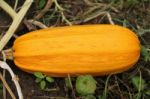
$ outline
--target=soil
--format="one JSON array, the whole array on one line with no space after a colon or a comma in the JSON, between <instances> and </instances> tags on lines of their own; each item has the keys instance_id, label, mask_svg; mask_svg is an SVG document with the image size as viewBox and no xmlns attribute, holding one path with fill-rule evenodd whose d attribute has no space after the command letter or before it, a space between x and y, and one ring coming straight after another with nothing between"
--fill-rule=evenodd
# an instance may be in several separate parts
<instances>
[{"instance_id":1,"label":"soil","mask_svg":"<svg viewBox=\"0 0 150 99\"><path fill-rule=\"evenodd\" d=\"M48 90L41 90L37 84L35 82L35 76L31 74L24 72L16 67L13 61L8 60L7 62L11 67L15 74L18 76L20 85L21 86L24 97L24 99L72 99L76 98L77 99L81 99L81 97L76 93L75 89L75 87L73 91L68 89L65 85L65 79L63 78L55 78L55 82L47 86ZM149 84L146 86L146 90L150 88L149 82L150 80L150 74L148 73L150 70L149 66L149 62L146 62L141 58L134 68L133 68L128 71L118 74L112 76L109 82L109 90L108 99L129 99L129 95L122 92L126 92L127 88L126 89L127 86L133 95L136 93L136 92L134 87L129 80L130 79L135 76L140 74L138 73L139 69L141 71L143 79ZM114 4L115 5L111 5L116 8L119 12L116 12L110 8L105 11L109 11L112 16L113 21L117 24L121 25L126 24L121 21L127 21L126 25L134 31L132 27L136 27L137 31L139 26L140 29L150 29L150 9L150 3L148 0L148 2L135 5L125 6L121 7ZM64 13L67 18L71 20L75 20L76 21L71 21L75 24L84 24L105 23L109 23L109 22L106 17L102 16L99 16L92 19L86 22L82 21L87 17L83 14L88 10L95 6L92 5L90 6L83 1L77 0L73 1L69 0L64 0L59 2L61 6L67 9ZM43 22L42 20L49 20L43 23L48 26L58 26L67 25L66 22L62 22L60 16L61 16L59 12L55 12L55 17L50 19L51 18L46 17L51 14L54 10L54 4L40 21ZM0 32L4 34L9 27L12 21L12 20L1 8L0 11ZM95 95L97 97L102 95L107 77L108 76L103 76L105 77L95 77L98 83L97 88ZM139 37L141 41L141 44L148 46L149 46L150 42L150 36L149 32L145 32L144 35L140 36ZM38 12L36 4L34 3L29 11L25 17L26 19L33 18ZM14 85L8 72L6 72L6 80L11 88L17 97L16 89ZM22 23L16 32L17 35L22 35L30 30ZM6 46L5 49L9 48L12 46L15 39L13 36L12 38ZM99 0L99 2L108 5L110 4L110 0ZM10 5L14 5L14 2L11 2L11 0L6 0ZM141 97L145 97L141 99L148 99L150 96L143 96ZM11 99L11 98L7 92L7 99ZM20 2L19 6L21 5L24 0L20 0ZM2 99L2 92L0 92L0 99ZM91 0L91 2L94 2L94 0ZM79 20L77 20L73 18L77 18ZM36 29L38 29L37 26Z\"/></svg>"}]
</instances>

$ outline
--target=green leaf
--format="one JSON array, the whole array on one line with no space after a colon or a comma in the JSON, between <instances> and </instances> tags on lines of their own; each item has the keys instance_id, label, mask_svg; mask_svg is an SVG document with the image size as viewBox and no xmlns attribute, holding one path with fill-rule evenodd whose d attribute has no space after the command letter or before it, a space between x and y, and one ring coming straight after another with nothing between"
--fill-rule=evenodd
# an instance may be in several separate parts
<instances>
[{"instance_id":1,"label":"green leaf","mask_svg":"<svg viewBox=\"0 0 150 99\"><path fill-rule=\"evenodd\" d=\"M137 90L140 90L138 89L143 90L145 86L145 80L139 77L140 76L136 76L131 79L132 83Z\"/></svg>"},{"instance_id":2,"label":"green leaf","mask_svg":"<svg viewBox=\"0 0 150 99\"><path fill-rule=\"evenodd\" d=\"M134 5L139 3L139 1L137 0L127 0L127 3L130 5Z\"/></svg>"},{"instance_id":3,"label":"green leaf","mask_svg":"<svg viewBox=\"0 0 150 99\"><path fill-rule=\"evenodd\" d=\"M49 83L53 83L54 81L55 80L51 77L46 77L46 79Z\"/></svg>"},{"instance_id":4,"label":"green leaf","mask_svg":"<svg viewBox=\"0 0 150 99\"><path fill-rule=\"evenodd\" d=\"M150 90L147 90L145 93L145 94L150 95Z\"/></svg>"},{"instance_id":5,"label":"green leaf","mask_svg":"<svg viewBox=\"0 0 150 99\"><path fill-rule=\"evenodd\" d=\"M127 8L131 6L132 6L136 5L140 3L138 0L126 0L128 1L124 2L124 7Z\"/></svg>"},{"instance_id":6,"label":"green leaf","mask_svg":"<svg viewBox=\"0 0 150 99\"><path fill-rule=\"evenodd\" d=\"M76 84L76 89L77 93L79 93L81 95L85 95L94 94L96 89L96 83L97 83L95 79L90 75L84 75L86 76L81 76L77 77Z\"/></svg>"},{"instance_id":7,"label":"green leaf","mask_svg":"<svg viewBox=\"0 0 150 99\"><path fill-rule=\"evenodd\" d=\"M143 93L139 92L135 94L134 93L133 99L141 99L142 95L142 94Z\"/></svg>"},{"instance_id":8,"label":"green leaf","mask_svg":"<svg viewBox=\"0 0 150 99\"><path fill-rule=\"evenodd\" d=\"M46 85L46 83L43 79L40 83L40 87L42 90L45 89Z\"/></svg>"},{"instance_id":9,"label":"green leaf","mask_svg":"<svg viewBox=\"0 0 150 99\"><path fill-rule=\"evenodd\" d=\"M103 99L103 96L100 96L99 94L98 99Z\"/></svg>"},{"instance_id":10,"label":"green leaf","mask_svg":"<svg viewBox=\"0 0 150 99\"><path fill-rule=\"evenodd\" d=\"M88 96L83 96L82 99L96 99L96 97L92 95L86 95Z\"/></svg>"},{"instance_id":11,"label":"green leaf","mask_svg":"<svg viewBox=\"0 0 150 99\"><path fill-rule=\"evenodd\" d=\"M46 0L39 0L38 9L42 9L45 5L46 4Z\"/></svg>"},{"instance_id":12,"label":"green leaf","mask_svg":"<svg viewBox=\"0 0 150 99\"><path fill-rule=\"evenodd\" d=\"M141 46L141 53L144 58L145 61L149 61L150 59L150 55L146 48L147 47Z\"/></svg>"},{"instance_id":13,"label":"green leaf","mask_svg":"<svg viewBox=\"0 0 150 99\"><path fill-rule=\"evenodd\" d=\"M36 78L35 82L38 83L43 79L40 78Z\"/></svg>"},{"instance_id":14,"label":"green leaf","mask_svg":"<svg viewBox=\"0 0 150 99\"><path fill-rule=\"evenodd\" d=\"M141 47L141 54L144 56L148 54L148 50L147 52L146 47L142 46Z\"/></svg>"},{"instance_id":15,"label":"green leaf","mask_svg":"<svg viewBox=\"0 0 150 99\"><path fill-rule=\"evenodd\" d=\"M40 72L35 72L34 75L35 77L43 79L44 78L46 77Z\"/></svg>"}]
</instances>

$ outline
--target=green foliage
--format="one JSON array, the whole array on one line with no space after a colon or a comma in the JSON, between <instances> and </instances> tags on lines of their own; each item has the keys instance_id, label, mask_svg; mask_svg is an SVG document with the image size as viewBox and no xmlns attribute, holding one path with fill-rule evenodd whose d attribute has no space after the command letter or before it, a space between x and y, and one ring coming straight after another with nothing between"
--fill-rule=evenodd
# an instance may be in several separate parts
<instances>
[{"instance_id":1,"label":"green foliage","mask_svg":"<svg viewBox=\"0 0 150 99\"><path fill-rule=\"evenodd\" d=\"M42 79L40 78L36 78L35 82L37 83L41 82Z\"/></svg>"},{"instance_id":2,"label":"green foliage","mask_svg":"<svg viewBox=\"0 0 150 99\"><path fill-rule=\"evenodd\" d=\"M40 72L35 72L34 75L35 77L43 79L44 78L46 77Z\"/></svg>"},{"instance_id":3,"label":"green foliage","mask_svg":"<svg viewBox=\"0 0 150 99\"><path fill-rule=\"evenodd\" d=\"M40 81L40 87L42 90L45 89L46 85L46 81L45 80L41 80L43 81Z\"/></svg>"},{"instance_id":4,"label":"green foliage","mask_svg":"<svg viewBox=\"0 0 150 99\"><path fill-rule=\"evenodd\" d=\"M46 77L46 79L49 83L53 83L54 81L54 79L50 77Z\"/></svg>"},{"instance_id":5,"label":"green foliage","mask_svg":"<svg viewBox=\"0 0 150 99\"><path fill-rule=\"evenodd\" d=\"M147 83L146 82L142 77L140 72L140 76L136 76L131 79L131 81L133 85L138 92L134 94L133 99L142 99L142 96L147 96L145 95L149 96L150 94L150 90L145 87L149 87L146 85L150 85Z\"/></svg>"},{"instance_id":6,"label":"green foliage","mask_svg":"<svg viewBox=\"0 0 150 99\"><path fill-rule=\"evenodd\" d=\"M142 78L138 76L136 76L131 79L132 83L137 90L144 90L145 84L145 80Z\"/></svg>"},{"instance_id":7,"label":"green foliage","mask_svg":"<svg viewBox=\"0 0 150 99\"><path fill-rule=\"evenodd\" d=\"M150 54L147 49L146 47L142 46L141 47L141 53L144 59L144 61L150 61Z\"/></svg>"},{"instance_id":8,"label":"green foliage","mask_svg":"<svg viewBox=\"0 0 150 99\"><path fill-rule=\"evenodd\" d=\"M67 78L65 78L65 83L67 88L69 89L73 88L72 87L71 79Z\"/></svg>"},{"instance_id":9,"label":"green foliage","mask_svg":"<svg viewBox=\"0 0 150 99\"><path fill-rule=\"evenodd\" d=\"M80 99L96 99L96 97L92 95L86 95L88 96L84 96Z\"/></svg>"},{"instance_id":10,"label":"green foliage","mask_svg":"<svg viewBox=\"0 0 150 99\"><path fill-rule=\"evenodd\" d=\"M103 96L99 95L98 98L99 99L103 99Z\"/></svg>"},{"instance_id":11,"label":"green foliage","mask_svg":"<svg viewBox=\"0 0 150 99\"><path fill-rule=\"evenodd\" d=\"M99 95L99 99L103 99L107 99L108 88L109 80L111 76L112 75L109 75L106 80L105 83L105 87L102 95L101 98L100 97Z\"/></svg>"},{"instance_id":12,"label":"green foliage","mask_svg":"<svg viewBox=\"0 0 150 99\"><path fill-rule=\"evenodd\" d=\"M43 91L46 87L47 83L53 83L54 81L54 79L45 75L44 75L40 72L35 72L34 75L36 78L35 82L38 84L39 84L40 87Z\"/></svg>"},{"instance_id":13,"label":"green foliage","mask_svg":"<svg viewBox=\"0 0 150 99\"><path fill-rule=\"evenodd\" d=\"M46 2L46 0L39 0L38 7L39 11L40 10L45 6Z\"/></svg>"},{"instance_id":14,"label":"green foliage","mask_svg":"<svg viewBox=\"0 0 150 99\"><path fill-rule=\"evenodd\" d=\"M128 7L129 6L134 5L139 3L139 0L127 0Z\"/></svg>"},{"instance_id":15,"label":"green foliage","mask_svg":"<svg viewBox=\"0 0 150 99\"><path fill-rule=\"evenodd\" d=\"M94 94L96 89L96 83L97 83L95 79L90 75L84 75L86 76L80 75L82 76L77 77L76 84L76 90L78 94L83 95L87 95Z\"/></svg>"},{"instance_id":16,"label":"green foliage","mask_svg":"<svg viewBox=\"0 0 150 99\"><path fill-rule=\"evenodd\" d=\"M145 93L145 94L150 95L150 90L147 90Z\"/></svg>"}]
</instances>

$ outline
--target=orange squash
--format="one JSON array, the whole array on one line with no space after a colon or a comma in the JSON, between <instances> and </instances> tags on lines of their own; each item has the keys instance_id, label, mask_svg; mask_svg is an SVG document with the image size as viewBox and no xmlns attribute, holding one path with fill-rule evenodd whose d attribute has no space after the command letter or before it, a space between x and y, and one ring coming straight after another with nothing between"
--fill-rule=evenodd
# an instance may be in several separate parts
<instances>
[{"instance_id":1,"label":"orange squash","mask_svg":"<svg viewBox=\"0 0 150 99\"><path fill-rule=\"evenodd\" d=\"M140 54L140 43L135 33L128 29L117 25L109 25L82 25L70 26L50 28L34 31L26 34L16 39L13 46L13 51L14 61L17 66L23 70L32 73L38 71L53 77L64 77L68 75L75 76L83 74L90 74L94 76L98 76L103 75L118 73L122 72L130 68L138 61Z\"/></svg>"}]
</instances>

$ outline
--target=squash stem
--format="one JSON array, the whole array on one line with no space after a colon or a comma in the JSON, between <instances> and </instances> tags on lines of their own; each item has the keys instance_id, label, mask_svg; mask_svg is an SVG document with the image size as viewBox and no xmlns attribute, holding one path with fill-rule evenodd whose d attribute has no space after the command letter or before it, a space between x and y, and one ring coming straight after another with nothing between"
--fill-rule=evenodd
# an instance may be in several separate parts
<instances>
[{"instance_id":1,"label":"squash stem","mask_svg":"<svg viewBox=\"0 0 150 99\"><path fill-rule=\"evenodd\" d=\"M10 59L8 60L13 60L13 52L12 48L7 49L2 51L3 60Z\"/></svg>"}]
</instances>

